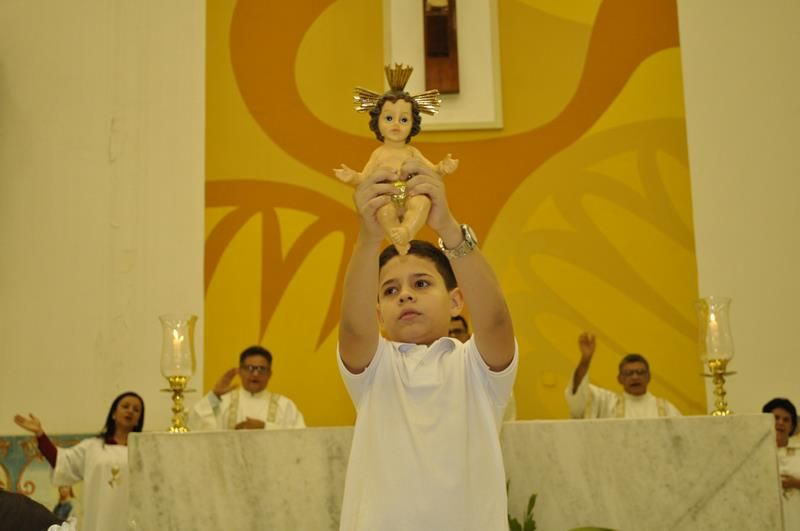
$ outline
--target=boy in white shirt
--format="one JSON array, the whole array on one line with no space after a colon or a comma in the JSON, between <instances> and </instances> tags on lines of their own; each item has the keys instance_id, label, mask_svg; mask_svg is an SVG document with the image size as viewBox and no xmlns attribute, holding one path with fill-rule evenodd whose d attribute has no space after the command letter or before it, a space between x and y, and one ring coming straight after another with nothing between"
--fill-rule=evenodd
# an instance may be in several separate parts
<instances>
[{"instance_id":1,"label":"boy in white shirt","mask_svg":"<svg viewBox=\"0 0 800 531\"><path fill-rule=\"evenodd\" d=\"M339 337L339 369L358 412L345 489L340 526L341 531L448 529L490 531L508 530L505 478L499 436L502 418L517 370L517 348L509 312L493 271L478 248L476 239L470 227L458 224L449 209L441 179L422 164L412 159L404 164L399 178L415 175L407 183L408 196L427 195L432 202L427 224L440 236L440 250L427 242L413 241L408 255L400 255L390 246L376 259L384 235L375 212L390 201L397 175L386 169L378 169L358 186L353 198L362 223L345 279ZM451 317L459 314L466 300L470 304L474 333L466 343L447 337Z\"/></svg>"}]
</instances>

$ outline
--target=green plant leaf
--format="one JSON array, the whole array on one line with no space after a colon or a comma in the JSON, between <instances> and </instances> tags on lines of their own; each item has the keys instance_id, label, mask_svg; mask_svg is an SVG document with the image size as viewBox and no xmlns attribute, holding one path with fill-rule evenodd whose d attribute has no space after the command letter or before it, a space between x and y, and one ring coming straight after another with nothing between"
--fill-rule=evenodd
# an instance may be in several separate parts
<instances>
[{"instance_id":1,"label":"green plant leaf","mask_svg":"<svg viewBox=\"0 0 800 531\"><path fill-rule=\"evenodd\" d=\"M526 515L532 515L534 507L536 502L537 494L536 495L535 493L530 496L526 512Z\"/></svg>"}]
</instances>

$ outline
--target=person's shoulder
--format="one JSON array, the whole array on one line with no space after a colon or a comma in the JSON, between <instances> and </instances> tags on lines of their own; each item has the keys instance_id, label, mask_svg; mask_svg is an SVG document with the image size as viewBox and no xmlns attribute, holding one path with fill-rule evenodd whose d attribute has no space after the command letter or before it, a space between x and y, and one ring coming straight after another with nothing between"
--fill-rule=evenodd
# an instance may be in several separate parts
<instances>
[{"instance_id":1,"label":"person's shoulder","mask_svg":"<svg viewBox=\"0 0 800 531\"><path fill-rule=\"evenodd\" d=\"M96 435L83 439L76 444L68 448L77 448L84 449L103 446L105 442L100 435Z\"/></svg>"},{"instance_id":2,"label":"person's shoulder","mask_svg":"<svg viewBox=\"0 0 800 531\"><path fill-rule=\"evenodd\" d=\"M387 351L394 352L400 352L400 345L403 345L404 343L395 341L391 339L387 338L382 335L379 335L378 340L375 351L375 355L377 355Z\"/></svg>"},{"instance_id":3,"label":"person's shoulder","mask_svg":"<svg viewBox=\"0 0 800 531\"><path fill-rule=\"evenodd\" d=\"M272 391L266 390L262 396L266 400L276 400L280 402L293 402L288 396Z\"/></svg>"},{"instance_id":4,"label":"person's shoulder","mask_svg":"<svg viewBox=\"0 0 800 531\"><path fill-rule=\"evenodd\" d=\"M683 415L683 414L679 408L672 402L665 398L659 396L659 400L663 400L667 405L668 409L669 408L679 415Z\"/></svg>"},{"instance_id":5,"label":"person's shoulder","mask_svg":"<svg viewBox=\"0 0 800 531\"><path fill-rule=\"evenodd\" d=\"M470 350L474 350L477 354L478 352L477 346L474 340L474 336L471 336L466 342L462 342L456 338L446 337L441 337L438 341L443 343L447 342L452 345L451 349L453 353L466 354Z\"/></svg>"},{"instance_id":6,"label":"person's shoulder","mask_svg":"<svg viewBox=\"0 0 800 531\"><path fill-rule=\"evenodd\" d=\"M295 402L290 398L284 395L279 394L278 397L278 401L281 403L285 404L285 407L292 408L299 411L299 408Z\"/></svg>"}]
</instances>

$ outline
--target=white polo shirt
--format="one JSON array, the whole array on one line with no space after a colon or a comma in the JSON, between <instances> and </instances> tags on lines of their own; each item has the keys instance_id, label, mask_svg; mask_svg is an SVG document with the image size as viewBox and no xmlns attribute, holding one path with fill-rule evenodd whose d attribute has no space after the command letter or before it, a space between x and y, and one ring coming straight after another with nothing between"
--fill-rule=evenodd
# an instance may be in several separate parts
<instances>
[{"instance_id":1,"label":"white polo shirt","mask_svg":"<svg viewBox=\"0 0 800 531\"><path fill-rule=\"evenodd\" d=\"M516 376L518 355L516 344L512 364L501 372L492 372L483 361L472 338L464 344L452 338L441 338L430 346L398 343L380 338L376 353L368 368L361 374L351 374L337 355L340 373L358 412L346 481L340 527L341 531L444 530L506 531L508 527L505 476L499 438L503 414Z\"/></svg>"}]
</instances>

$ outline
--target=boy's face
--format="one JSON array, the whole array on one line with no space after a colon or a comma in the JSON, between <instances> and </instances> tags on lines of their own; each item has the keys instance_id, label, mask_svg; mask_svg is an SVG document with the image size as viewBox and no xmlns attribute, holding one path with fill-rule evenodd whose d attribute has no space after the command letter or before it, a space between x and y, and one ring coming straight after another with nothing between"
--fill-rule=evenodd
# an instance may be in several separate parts
<instances>
[{"instance_id":1,"label":"boy's face","mask_svg":"<svg viewBox=\"0 0 800 531\"><path fill-rule=\"evenodd\" d=\"M401 342L430 345L439 338L447 336L451 317L459 314L463 306L463 297L458 287L448 293L444 280L431 260L410 254L403 256L397 256L389 260L381 270L379 276L378 319L388 339Z\"/></svg>"}]
</instances>

